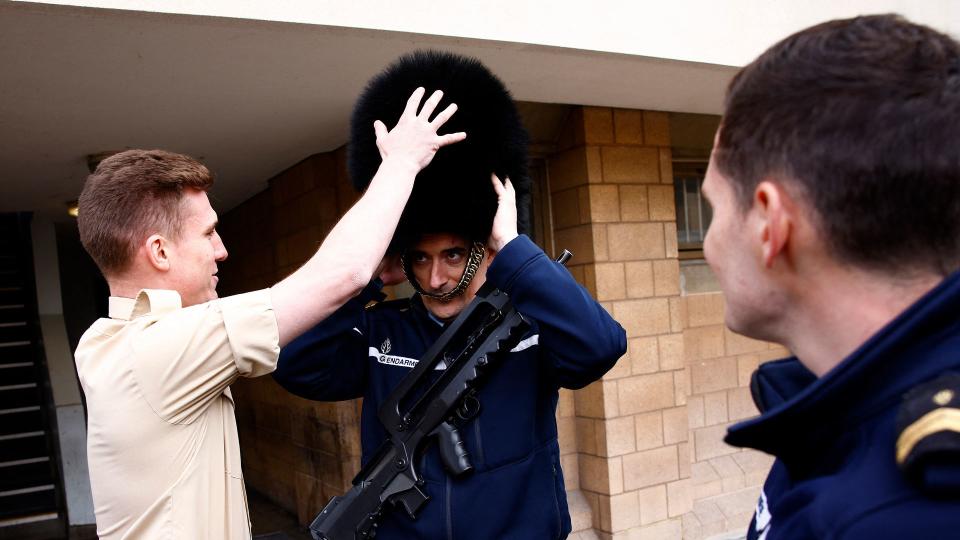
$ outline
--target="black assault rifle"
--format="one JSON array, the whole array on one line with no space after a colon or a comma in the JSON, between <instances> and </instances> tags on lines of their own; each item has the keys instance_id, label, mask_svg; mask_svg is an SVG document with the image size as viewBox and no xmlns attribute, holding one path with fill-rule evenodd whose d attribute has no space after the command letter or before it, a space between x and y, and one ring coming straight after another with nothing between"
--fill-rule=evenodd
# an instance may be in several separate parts
<instances>
[{"instance_id":1,"label":"black assault rifle","mask_svg":"<svg viewBox=\"0 0 960 540\"><path fill-rule=\"evenodd\" d=\"M429 444L436 439L444 466L452 476L458 476L472 470L473 466L456 427L475 416L479 408L476 393L484 377L508 351L515 347L530 325L514 308L505 293L485 284L475 298L443 333L410 373L406 376L379 409L378 416L388 435L386 441L353 480L351 489L345 495L333 497L309 526L314 540L357 540L374 538L379 521L388 504L402 507L412 519L429 498L422 489L423 480L414 466ZM442 362L445 368L435 382L429 383L430 373ZM565 249L558 261L562 264L571 256Z\"/></svg>"}]
</instances>

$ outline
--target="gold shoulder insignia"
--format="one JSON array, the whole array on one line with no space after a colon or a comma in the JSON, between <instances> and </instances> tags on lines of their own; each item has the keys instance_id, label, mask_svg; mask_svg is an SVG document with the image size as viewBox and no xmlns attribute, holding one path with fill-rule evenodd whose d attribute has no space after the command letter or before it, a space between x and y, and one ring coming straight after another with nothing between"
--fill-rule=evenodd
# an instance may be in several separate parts
<instances>
[{"instance_id":1,"label":"gold shoulder insignia","mask_svg":"<svg viewBox=\"0 0 960 540\"><path fill-rule=\"evenodd\" d=\"M960 493L960 485L955 485L960 464L960 374L948 372L935 379L918 385L905 394L896 421L897 436L896 445L896 462L905 475L926 491L941 493Z\"/></svg>"}]
</instances>

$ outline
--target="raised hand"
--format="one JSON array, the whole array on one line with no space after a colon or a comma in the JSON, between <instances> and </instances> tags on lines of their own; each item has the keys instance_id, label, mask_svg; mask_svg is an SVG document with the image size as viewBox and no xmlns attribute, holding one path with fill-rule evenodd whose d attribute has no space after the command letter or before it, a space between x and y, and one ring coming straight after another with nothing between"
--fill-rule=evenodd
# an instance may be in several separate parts
<instances>
[{"instance_id":1,"label":"raised hand","mask_svg":"<svg viewBox=\"0 0 960 540\"><path fill-rule=\"evenodd\" d=\"M408 100L405 108L396 126L388 131L384 123L377 119L374 123L378 149L383 160L406 162L418 171L427 166L441 147L464 140L467 135L461 132L438 136L437 132L453 115L457 109L456 104L451 104L430 120L431 116L442 98L444 92L437 90L425 101L421 110L417 112L425 92L424 88L420 87L415 90Z\"/></svg>"},{"instance_id":2,"label":"raised hand","mask_svg":"<svg viewBox=\"0 0 960 540\"><path fill-rule=\"evenodd\" d=\"M389 286L398 284L407 280L406 276L402 268L401 258L399 254L386 254L378 267L376 275L380 278L384 286Z\"/></svg>"},{"instance_id":3,"label":"raised hand","mask_svg":"<svg viewBox=\"0 0 960 540\"><path fill-rule=\"evenodd\" d=\"M517 221L516 192L509 178L503 182L493 173L491 179L498 198L498 207L494 217L488 244L492 249L499 251L510 241L518 236Z\"/></svg>"}]
</instances>

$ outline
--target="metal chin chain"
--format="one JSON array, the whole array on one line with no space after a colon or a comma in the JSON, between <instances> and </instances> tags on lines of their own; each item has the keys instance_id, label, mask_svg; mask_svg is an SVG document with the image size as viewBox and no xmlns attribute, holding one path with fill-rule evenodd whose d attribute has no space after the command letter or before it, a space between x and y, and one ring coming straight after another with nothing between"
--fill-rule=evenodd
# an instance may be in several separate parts
<instances>
[{"instance_id":1,"label":"metal chin chain","mask_svg":"<svg viewBox=\"0 0 960 540\"><path fill-rule=\"evenodd\" d=\"M474 242L471 246L463 273L457 285L451 290L445 293L437 294L428 292L423 289L417 281L411 268L405 252L401 257L401 266L405 276L416 291L423 296L443 302L446 302L463 293L469 285L478 270L485 251L483 243L479 242Z\"/></svg>"}]
</instances>

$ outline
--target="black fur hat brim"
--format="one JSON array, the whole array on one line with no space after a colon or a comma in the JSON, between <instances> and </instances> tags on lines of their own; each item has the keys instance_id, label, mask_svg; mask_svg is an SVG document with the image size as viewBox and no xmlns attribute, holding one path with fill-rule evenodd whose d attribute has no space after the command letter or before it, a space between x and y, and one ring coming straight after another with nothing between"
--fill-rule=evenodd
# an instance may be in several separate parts
<instances>
[{"instance_id":1,"label":"black fur hat brim","mask_svg":"<svg viewBox=\"0 0 960 540\"><path fill-rule=\"evenodd\" d=\"M381 120L390 128L396 125L409 97L416 88L423 86L428 97L434 90L442 90L445 95L435 111L440 112L451 103L457 103L458 111L440 130L441 134L463 131L467 134L466 140L440 149L429 166L418 174L410 199L403 213L391 246L391 252L403 251L425 233L446 232L459 234L472 241L487 241L496 210L496 197L489 175L494 172L502 179L509 176L517 192L518 210L518 230L522 233L529 232L529 204L530 182L527 170L528 137L510 94L501 81L476 59L438 51L417 51L399 59L370 81L356 103L351 120L351 135L348 150L348 166L353 184L359 192L367 188L381 162L373 126L375 120Z\"/></svg>"}]
</instances>

